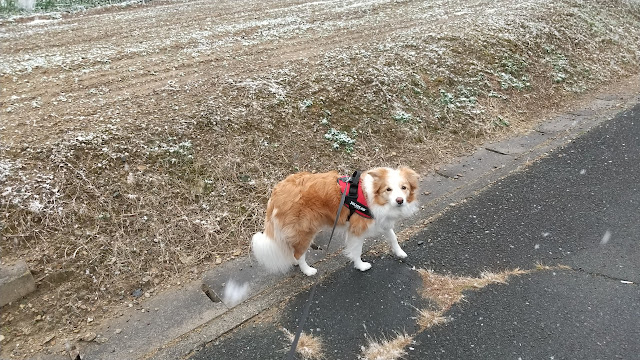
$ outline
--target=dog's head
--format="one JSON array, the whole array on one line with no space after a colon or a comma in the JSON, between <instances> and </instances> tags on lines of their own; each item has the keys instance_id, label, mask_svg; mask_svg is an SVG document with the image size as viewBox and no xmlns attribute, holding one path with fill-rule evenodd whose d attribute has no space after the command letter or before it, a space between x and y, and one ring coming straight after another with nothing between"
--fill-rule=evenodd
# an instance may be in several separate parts
<instances>
[{"instance_id":1,"label":"dog's head","mask_svg":"<svg viewBox=\"0 0 640 360\"><path fill-rule=\"evenodd\" d=\"M392 208L398 208L409 207L415 203L419 177L417 173L408 167L399 167L398 169L384 168L380 168L372 169L366 173L372 177L373 203L379 206L384 206Z\"/></svg>"}]
</instances>

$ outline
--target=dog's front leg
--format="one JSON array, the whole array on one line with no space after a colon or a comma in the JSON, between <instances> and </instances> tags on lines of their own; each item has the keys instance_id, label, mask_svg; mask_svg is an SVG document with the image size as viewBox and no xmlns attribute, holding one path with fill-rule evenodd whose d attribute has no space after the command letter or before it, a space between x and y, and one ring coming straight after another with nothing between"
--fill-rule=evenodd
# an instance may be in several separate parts
<instances>
[{"instance_id":1,"label":"dog's front leg","mask_svg":"<svg viewBox=\"0 0 640 360\"><path fill-rule=\"evenodd\" d=\"M388 229L386 232L385 237L387 242L396 256L400 258L406 258L407 254L403 251L398 242L397 237L393 229Z\"/></svg>"},{"instance_id":2,"label":"dog's front leg","mask_svg":"<svg viewBox=\"0 0 640 360\"><path fill-rule=\"evenodd\" d=\"M347 235L346 239L345 252L346 256L354 262L354 267L361 271L365 271L371 268L371 264L367 262L363 262L361 259L362 250L364 241L364 237L351 235Z\"/></svg>"}]
</instances>

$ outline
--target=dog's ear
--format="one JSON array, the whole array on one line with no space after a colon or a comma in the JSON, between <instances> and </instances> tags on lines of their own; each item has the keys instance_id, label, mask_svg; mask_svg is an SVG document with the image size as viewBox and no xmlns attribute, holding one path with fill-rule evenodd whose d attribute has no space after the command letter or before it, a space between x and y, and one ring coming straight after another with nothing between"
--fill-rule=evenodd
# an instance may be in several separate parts
<instances>
[{"instance_id":1,"label":"dog's ear","mask_svg":"<svg viewBox=\"0 0 640 360\"><path fill-rule=\"evenodd\" d=\"M410 186L410 190L413 192L414 191L418 188L419 179L419 175L413 170L407 167L403 166L402 166L397 169L401 175L402 176L407 180Z\"/></svg>"},{"instance_id":2,"label":"dog's ear","mask_svg":"<svg viewBox=\"0 0 640 360\"><path fill-rule=\"evenodd\" d=\"M385 168L380 168L382 167L378 168L372 169L366 172L370 175L375 179L379 179L385 176L385 175L387 171Z\"/></svg>"},{"instance_id":3,"label":"dog's ear","mask_svg":"<svg viewBox=\"0 0 640 360\"><path fill-rule=\"evenodd\" d=\"M375 193L379 193L381 191L382 187L386 186L385 180L388 169L381 167L370 170L366 173L371 176L373 179L373 189Z\"/></svg>"}]
</instances>

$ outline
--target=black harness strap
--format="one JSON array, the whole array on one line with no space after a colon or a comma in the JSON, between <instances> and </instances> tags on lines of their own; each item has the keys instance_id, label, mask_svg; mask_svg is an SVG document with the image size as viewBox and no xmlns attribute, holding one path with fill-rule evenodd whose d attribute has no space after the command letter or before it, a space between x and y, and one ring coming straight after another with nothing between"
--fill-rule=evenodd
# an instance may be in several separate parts
<instances>
[{"instance_id":1,"label":"black harness strap","mask_svg":"<svg viewBox=\"0 0 640 360\"><path fill-rule=\"evenodd\" d=\"M347 184L348 194L344 202L344 206L348 207L350 211L347 221L349 221L352 215L357 212L360 215L367 218L373 218L373 215L369 207L359 200L359 187L361 186L360 181L361 172L356 170L351 178L343 177L338 179L338 183L342 182ZM363 200L366 204L366 200Z\"/></svg>"},{"instance_id":2,"label":"black harness strap","mask_svg":"<svg viewBox=\"0 0 640 360\"><path fill-rule=\"evenodd\" d=\"M352 185L356 185L355 188L351 186L349 190L349 197L354 197L354 195L357 199L358 191L358 186L360 179L360 175L361 175L360 171L355 171L351 178L350 178L348 182Z\"/></svg>"},{"instance_id":3,"label":"black harness strap","mask_svg":"<svg viewBox=\"0 0 640 360\"><path fill-rule=\"evenodd\" d=\"M355 212L356 211L355 207L351 206L351 201L356 201L358 197L358 189L360 178L360 173L359 171L355 171L353 175L349 180L348 182L350 183L349 190L349 202L346 202L349 206L350 213L346 220L349 221L351 217Z\"/></svg>"}]
</instances>

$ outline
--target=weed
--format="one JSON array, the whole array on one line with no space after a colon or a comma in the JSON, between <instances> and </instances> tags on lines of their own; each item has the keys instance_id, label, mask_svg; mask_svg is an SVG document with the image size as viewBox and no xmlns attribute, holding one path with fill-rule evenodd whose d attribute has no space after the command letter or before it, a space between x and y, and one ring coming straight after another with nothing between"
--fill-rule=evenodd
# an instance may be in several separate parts
<instances>
[{"instance_id":1,"label":"weed","mask_svg":"<svg viewBox=\"0 0 640 360\"><path fill-rule=\"evenodd\" d=\"M332 142L332 146L334 150L338 150L343 147L345 152L349 154L353 152L356 140L349 136L347 132L337 130L334 128L330 128L324 136L325 139ZM357 136L357 132L353 128L350 135L354 137Z\"/></svg>"},{"instance_id":2,"label":"weed","mask_svg":"<svg viewBox=\"0 0 640 360\"><path fill-rule=\"evenodd\" d=\"M440 104L446 108L455 107L455 98L453 94L445 91L446 90L441 89L439 90L440 96Z\"/></svg>"},{"instance_id":3,"label":"weed","mask_svg":"<svg viewBox=\"0 0 640 360\"><path fill-rule=\"evenodd\" d=\"M501 71L497 73L500 83L500 88L503 90L508 90L512 88L520 91L531 88L531 84L529 75L526 72L528 65L526 61L521 57L511 53L510 55L504 57L500 63Z\"/></svg>"},{"instance_id":4,"label":"weed","mask_svg":"<svg viewBox=\"0 0 640 360\"><path fill-rule=\"evenodd\" d=\"M21 9L18 8L15 0L4 0L0 2L0 14L11 14L19 12Z\"/></svg>"},{"instance_id":5,"label":"weed","mask_svg":"<svg viewBox=\"0 0 640 360\"><path fill-rule=\"evenodd\" d=\"M568 60L565 55L557 51L555 47L551 46L545 46L543 47L547 54L545 60L552 66L553 70L551 73L552 81L555 83L561 83L566 81L568 77L568 73L570 69Z\"/></svg>"},{"instance_id":6,"label":"weed","mask_svg":"<svg viewBox=\"0 0 640 360\"><path fill-rule=\"evenodd\" d=\"M503 58L503 59L500 63L502 70L507 73L515 76L519 76L523 75L528 66L527 62L519 56L512 53Z\"/></svg>"},{"instance_id":7,"label":"weed","mask_svg":"<svg viewBox=\"0 0 640 360\"><path fill-rule=\"evenodd\" d=\"M410 114L400 110L398 110L392 114L392 118L398 123L400 124L404 124L410 122L413 118L414 117Z\"/></svg>"},{"instance_id":8,"label":"weed","mask_svg":"<svg viewBox=\"0 0 640 360\"><path fill-rule=\"evenodd\" d=\"M505 119L500 116L499 116L494 120L493 124L498 127L506 127L510 126L510 125L509 121Z\"/></svg>"},{"instance_id":9,"label":"weed","mask_svg":"<svg viewBox=\"0 0 640 360\"><path fill-rule=\"evenodd\" d=\"M524 75L519 79L508 73L501 72L497 75L499 76L501 89L506 90L512 88L517 90L521 90L530 89L531 85L530 80L527 75Z\"/></svg>"},{"instance_id":10,"label":"weed","mask_svg":"<svg viewBox=\"0 0 640 360\"><path fill-rule=\"evenodd\" d=\"M182 141L178 143L176 138L168 138L166 142L157 142L146 149L147 153L151 159L154 159L166 165L187 165L192 163L194 158L192 142L190 140Z\"/></svg>"},{"instance_id":11,"label":"weed","mask_svg":"<svg viewBox=\"0 0 640 360\"><path fill-rule=\"evenodd\" d=\"M299 107L301 111L305 110L313 106L313 101L309 99L304 99L306 100L302 100L299 104Z\"/></svg>"},{"instance_id":12,"label":"weed","mask_svg":"<svg viewBox=\"0 0 640 360\"><path fill-rule=\"evenodd\" d=\"M440 119L443 118L447 118L453 120L464 118L472 118L483 112L482 107L478 106L477 90L473 88L461 85L456 88L454 93L447 92L443 89L439 90L438 110L436 110L435 117Z\"/></svg>"},{"instance_id":13,"label":"weed","mask_svg":"<svg viewBox=\"0 0 640 360\"><path fill-rule=\"evenodd\" d=\"M64 7L64 4L59 3L54 0L43 0L45 1L36 2L37 4L37 9L47 12L48 11L52 11L58 8L63 7Z\"/></svg>"}]
</instances>

